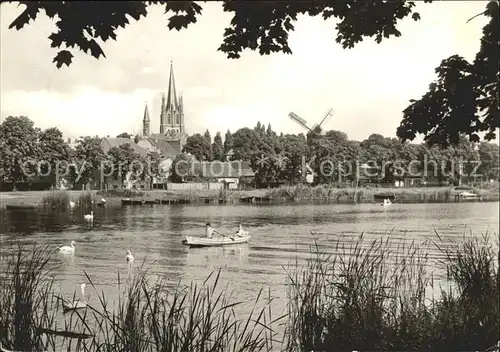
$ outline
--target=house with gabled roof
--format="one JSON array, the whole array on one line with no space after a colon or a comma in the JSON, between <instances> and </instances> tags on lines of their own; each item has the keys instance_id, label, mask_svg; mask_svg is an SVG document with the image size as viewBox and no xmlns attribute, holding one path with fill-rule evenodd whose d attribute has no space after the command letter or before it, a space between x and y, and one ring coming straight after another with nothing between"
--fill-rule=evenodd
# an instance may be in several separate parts
<instances>
[{"instance_id":1,"label":"house with gabled roof","mask_svg":"<svg viewBox=\"0 0 500 352\"><path fill-rule=\"evenodd\" d=\"M148 189L152 186L150 180L135 180L128 175L125 180L123 179L117 174L111 176L107 176L106 171L100 169L96 171L94 187L101 189L120 189L124 187L129 188L135 188ZM148 151L135 143L133 139L125 138L117 138L105 137L101 139L101 148L105 155L114 147L118 147L124 145L129 144L130 146L136 154L143 158L147 156Z\"/></svg>"},{"instance_id":2,"label":"house with gabled roof","mask_svg":"<svg viewBox=\"0 0 500 352\"><path fill-rule=\"evenodd\" d=\"M212 162L197 162L195 169L200 171L201 175L200 176L207 182L212 182L223 183L225 189L237 189L242 187L240 186L254 182L255 173L252 169L248 161L232 161L228 162L214 161Z\"/></svg>"},{"instance_id":3,"label":"house with gabled roof","mask_svg":"<svg viewBox=\"0 0 500 352\"><path fill-rule=\"evenodd\" d=\"M101 139L101 147L104 153L107 154L111 148L116 147L118 147L122 145L129 144L134 151L136 153L142 157L145 157L147 154L147 150L143 148L134 142L134 140L127 138L115 138L105 137Z\"/></svg>"}]
</instances>

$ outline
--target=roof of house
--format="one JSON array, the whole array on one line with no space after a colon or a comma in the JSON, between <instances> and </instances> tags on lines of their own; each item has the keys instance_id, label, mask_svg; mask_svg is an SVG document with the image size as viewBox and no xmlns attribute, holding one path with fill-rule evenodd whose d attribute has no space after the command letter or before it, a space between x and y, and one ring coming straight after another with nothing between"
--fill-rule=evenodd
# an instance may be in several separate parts
<instances>
[{"instance_id":1,"label":"roof of house","mask_svg":"<svg viewBox=\"0 0 500 352\"><path fill-rule=\"evenodd\" d=\"M102 137L101 145L103 149L104 153L107 153L111 148L120 146L121 145L130 144L130 145L134 151L135 152L144 157L147 153L147 151L143 148L137 145L132 139L126 138L116 138L104 137L103 139Z\"/></svg>"},{"instance_id":2,"label":"roof of house","mask_svg":"<svg viewBox=\"0 0 500 352\"><path fill-rule=\"evenodd\" d=\"M196 163L198 164L196 168L201 171L201 176L205 178L238 178L246 176L254 176L255 172L251 168L249 163L240 161L226 162L215 161L213 162L206 162Z\"/></svg>"},{"instance_id":3,"label":"roof of house","mask_svg":"<svg viewBox=\"0 0 500 352\"><path fill-rule=\"evenodd\" d=\"M174 155L179 154L177 153L181 151L177 151L172 147L173 146L167 142L169 141L159 139L153 141L154 145L159 149L160 149L162 155L166 156L169 155Z\"/></svg>"},{"instance_id":4,"label":"roof of house","mask_svg":"<svg viewBox=\"0 0 500 352\"><path fill-rule=\"evenodd\" d=\"M184 132L180 132L176 134L152 134L151 137L155 139L159 139L167 141L178 141L182 139L183 137L186 138L187 138L188 134Z\"/></svg>"},{"instance_id":5,"label":"roof of house","mask_svg":"<svg viewBox=\"0 0 500 352\"><path fill-rule=\"evenodd\" d=\"M142 137L141 141L146 141L160 154L164 157L171 157L175 158L177 154L181 153L179 141L168 141L164 139L153 137L143 138ZM173 143L177 144L175 147L171 144Z\"/></svg>"}]
</instances>

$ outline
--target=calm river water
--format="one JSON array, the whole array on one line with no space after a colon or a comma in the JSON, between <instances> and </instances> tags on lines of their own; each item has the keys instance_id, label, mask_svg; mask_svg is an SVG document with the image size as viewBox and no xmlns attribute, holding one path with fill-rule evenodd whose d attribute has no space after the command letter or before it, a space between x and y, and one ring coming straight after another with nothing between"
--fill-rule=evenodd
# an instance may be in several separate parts
<instances>
[{"instance_id":1,"label":"calm river water","mask_svg":"<svg viewBox=\"0 0 500 352\"><path fill-rule=\"evenodd\" d=\"M215 269L222 268L221 280L223 285L229 284L239 299L255 300L259 288L271 288L272 295L277 299L274 311L286 308L286 274L283 268L295 260L307 258L313 239L324 248L333 250L335 239L352 243L363 231L367 239L375 239L390 232L395 241L423 243L427 239L436 240L435 229L443 239L455 238L458 242L464 233L499 232L499 203L454 203L450 204L395 204L386 208L373 204L348 205L226 206L143 206L99 208L95 210L93 227L83 220L83 212L59 213L1 211L0 216L0 246L4 249L18 240L28 244L46 244L57 247L76 240L74 256L55 253L53 261L58 264L56 289L70 298L81 282L88 282L83 272L85 270L99 290L103 289L110 301L118 295L117 272L126 273L125 250L130 249L135 257L135 265L145 261L152 271L174 284L181 280L187 284L193 280L200 283ZM224 248L187 248L180 243L185 235L203 235L206 221L221 231L234 232L240 221L252 236L251 243ZM430 258L440 255L434 246L428 245ZM95 292L91 292L90 302L96 298Z\"/></svg>"}]
</instances>

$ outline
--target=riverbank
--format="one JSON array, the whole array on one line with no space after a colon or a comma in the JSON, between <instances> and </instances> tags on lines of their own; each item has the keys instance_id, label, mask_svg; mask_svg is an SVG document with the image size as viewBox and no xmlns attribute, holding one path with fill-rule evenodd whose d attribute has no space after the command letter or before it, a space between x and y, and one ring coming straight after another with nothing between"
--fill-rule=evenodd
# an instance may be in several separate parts
<instances>
[{"instance_id":1,"label":"riverbank","mask_svg":"<svg viewBox=\"0 0 500 352\"><path fill-rule=\"evenodd\" d=\"M423 345L427 351L499 351L491 347L499 341L499 293L498 248L490 245L498 239L468 236L459 243L442 242L441 237L436 235L435 244L441 251L447 274L445 278L450 288L429 300L425 292L434 285L434 273L426 269L425 249L418 246L399 247L383 239L367 244L361 235L355 243L349 244L338 242L339 251L333 256L317 252L318 248L312 245L310 259L304 267L292 266L286 269L288 293L284 298L289 303L286 315L272 310L273 300L271 293L264 295L256 288L255 312L242 316L234 310L242 303L225 287L220 287L218 272L201 284L194 283L170 288L139 265L129 273L119 305L113 307L104 290L96 287L88 275L85 280L92 296L98 295L63 325L58 325L62 318L60 295L51 281L44 278L53 276L51 261L55 259L52 247L6 248L0 258L3 279L0 283L0 334L3 347L13 350L58 350L60 346L72 344L74 351L100 351L105 350L128 351L249 351L330 351L333 345L337 351L367 350L388 351L421 351ZM24 297L20 306L17 297Z\"/></svg>"},{"instance_id":2,"label":"riverbank","mask_svg":"<svg viewBox=\"0 0 500 352\"><path fill-rule=\"evenodd\" d=\"M60 194L72 201L77 202L83 197L88 199L92 198L97 205L103 197L108 205L120 205L123 199L127 198L141 202L148 203L219 204L236 204L241 203L264 204L307 203L373 203L389 197L395 203L424 203L470 201L500 201L498 182L489 187L481 189L475 189L464 187L430 187L396 188L336 188L320 185L315 187L299 185L272 189L261 189L244 191L236 190L178 190L174 191L160 190L151 190L135 192L128 190L96 191L36 191L4 192L0 193L0 207L22 205L30 205L41 206L47 198ZM458 196L465 191L479 195L478 199L465 199Z\"/></svg>"}]
</instances>

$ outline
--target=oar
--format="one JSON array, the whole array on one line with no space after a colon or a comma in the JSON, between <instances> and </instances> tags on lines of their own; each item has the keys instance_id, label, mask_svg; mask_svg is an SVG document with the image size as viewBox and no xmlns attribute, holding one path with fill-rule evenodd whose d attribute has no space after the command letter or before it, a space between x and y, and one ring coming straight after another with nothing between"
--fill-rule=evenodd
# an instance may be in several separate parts
<instances>
[{"instance_id":1,"label":"oar","mask_svg":"<svg viewBox=\"0 0 500 352\"><path fill-rule=\"evenodd\" d=\"M220 234L221 236L229 238L233 241L234 241L234 238L232 237L227 236L223 234Z\"/></svg>"}]
</instances>

